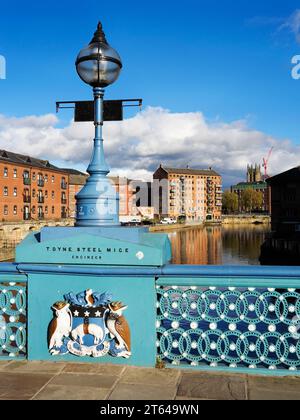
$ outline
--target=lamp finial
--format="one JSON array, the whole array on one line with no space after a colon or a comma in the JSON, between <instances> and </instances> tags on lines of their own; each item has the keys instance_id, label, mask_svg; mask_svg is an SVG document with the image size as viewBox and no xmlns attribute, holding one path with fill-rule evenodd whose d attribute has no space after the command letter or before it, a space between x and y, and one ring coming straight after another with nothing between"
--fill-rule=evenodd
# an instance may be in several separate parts
<instances>
[{"instance_id":1,"label":"lamp finial","mask_svg":"<svg viewBox=\"0 0 300 420\"><path fill-rule=\"evenodd\" d=\"M99 20L97 27L97 29L91 42L90 43L90 44L97 43L103 43L108 45L108 43L106 39L105 33L104 33L102 24Z\"/></svg>"}]
</instances>

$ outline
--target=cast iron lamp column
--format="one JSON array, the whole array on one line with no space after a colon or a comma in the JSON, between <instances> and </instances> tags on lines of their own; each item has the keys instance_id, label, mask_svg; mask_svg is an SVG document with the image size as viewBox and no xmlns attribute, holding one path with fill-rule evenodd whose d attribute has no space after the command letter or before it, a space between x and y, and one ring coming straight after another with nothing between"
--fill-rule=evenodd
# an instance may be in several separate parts
<instances>
[{"instance_id":1,"label":"cast iron lamp column","mask_svg":"<svg viewBox=\"0 0 300 420\"><path fill-rule=\"evenodd\" d=\"M90 227L115 226L119 225L119 196L115 188L107 176L110 171L105 159L103 141L103 108L104 88L115 82L119 76L122 66L121 58L116 51L109 46L102 28L101 22L99 24L92 40L88 46L79 52L76 62L76 66L78 74L83 81L93 87L95 110L94 122L95 128L94 150L92 158L87 171L90 176L82 190L76 196L77 206L76 227Z\"/></svg>"}]
</instances>

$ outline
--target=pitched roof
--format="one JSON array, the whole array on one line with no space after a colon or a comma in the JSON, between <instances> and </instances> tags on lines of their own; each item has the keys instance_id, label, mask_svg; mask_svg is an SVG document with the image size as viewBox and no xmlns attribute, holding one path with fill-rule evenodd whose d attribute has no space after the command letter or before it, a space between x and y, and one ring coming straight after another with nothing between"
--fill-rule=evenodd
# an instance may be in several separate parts
<instances>
[{"instance_id":1,"label":"pitched roof","mask_svg":"<svg viewBox=\"0 0 300 420\"><path fill-rule=\"evenodd\" d=\"M171 173L181 175L195 175L214 176L222 176L219 174L215 171L211 169L206 169L208 170L201 169L177 168L170 168L161 166L161 168L167 172L167 173Z\"/></svg>"},{"instance_id":2,"label":"pitched roof","mask_svg":"<svg viewBox=\"0 0 300 420\"><path fill-rule=\"evenodd\" d=\"M63 172L65 171L51 164L49 161L45 160L38 159L27 155L23 155L11 152L4 150L0 150L0 161L4 162L17 164L26 165L33 167L44 169L48 169Z\"/></svg>"},{"instance_id":3,"label":"pitched roof","mask_svg":"<svg viewBox=\"0 0 300 420\"><path fill-rule=\"evenodd\" d=\"M86 176L85 177L89 175L86 173L84 173L75 169L69 168L63 168L62 170L72 175Z\"/></svg>"},{"instance_id":4,"label":"pitched roof","mask_svg":"<svg viewBox=\"0 0 300 420\"><path fill-rule=\"evenodd\" d=\"M242 189L249 188L267 188L267 183L264 181L260 181L256 182L241 182L237 184L232 186L231 188L235 189L242 188Z\"/></svg>"},{"instance_id":5,"label":"pitched roof","mask_svg":"<svg viewBox=\"0 0 300 420\"><path fill-rule=\"evenodd\" d=\"M300 181L300 166L298 166L287 171L267 179L266 182L270 184L277 182L286 181Z\"/></svg>"}]
</instances>

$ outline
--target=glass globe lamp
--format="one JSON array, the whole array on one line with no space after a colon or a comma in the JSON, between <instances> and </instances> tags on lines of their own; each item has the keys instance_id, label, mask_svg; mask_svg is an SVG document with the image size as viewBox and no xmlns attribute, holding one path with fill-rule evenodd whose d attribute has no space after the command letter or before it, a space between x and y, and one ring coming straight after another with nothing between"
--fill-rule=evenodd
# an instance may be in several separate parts
<instances>
[{"instance_id":1,"label":"glass globe lamp","mask_svg":"<svg viewBox=\"0 0 300 420\"><path fill-rule=\"evenodd\" d=\"M76 61L76 67L79 77L87 84L95 88L105 88L115 82L119 77L122 67L122 62L118 53L107 42L101 23L99 22L97 29L92 40L89 45L81 50Z\"/></svg>"}]
</instances>

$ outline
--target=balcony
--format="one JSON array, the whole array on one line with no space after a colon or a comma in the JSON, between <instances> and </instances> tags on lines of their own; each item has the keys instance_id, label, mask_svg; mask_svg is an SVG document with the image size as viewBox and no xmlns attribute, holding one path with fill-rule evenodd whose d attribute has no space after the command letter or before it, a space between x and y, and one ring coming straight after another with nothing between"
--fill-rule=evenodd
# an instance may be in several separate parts
<instances>
[{"instance_id":1,"label":"balcony","mask_svg":"<svg viewBox=\"0 0 300 420\"><path fill-rule=\"evenodd\" d=\"M31 219L31 213L24 213L23 216L23 220L26 221L32 220Z\"/></svg>"},{"instance_id":2,"label":"balcony","mask_svg":"<svg viewBox=\"0 0 300 420\"><path fill-rule=\"evenodd\" d=\"M23 195L23 202L26 203L31 203L31 197L27 195Z\"/></svg>"},{"instance_id":3,"label":"balcony","mask_svg":"<svg viewBox=\"0 0 300 420\"><path fill-rule=\"evenodd\" d=\"M41 196L38 196L38 202L39 204L43 204L45 202L45 198Z\"/></svg>"},{"instance_id":4,"label":"balcony","mask_svg":"<svg viewBox=\"0 0 300 420\"><path fill-rule=\"evenodd\" d=\"M67 203L67 198L62 198L61 200L61 204L66 205Z\"/></svg>"},{"instance_id":5,"label":"balcony","mask_svg":"<svg viewBox=\"0 0 300 420\"><path fill-rule=\"evenodd\" d=\"M31 179L29 178L23 178L23 184L28 186L31 185Z\"/></svg>"},{"instance_id":6,"label":"balcony","mask_svg":"<svg viewBox=\"0 0 300 420\"><path fill-rule=\"evenodd\" d=\"M65 182L62 182L61 185L61 189L66 190L67 190L68 186L69 185Z\"/></svg>"},{"instance_id":7,"label":"balcony","mask_svg":"<svg viewBox=\"0 0 300 420\"><path fill-rule=\"evenodd\" d=\"M37 184L39 187L44 187L45 185L45 181L42 179L38 179Z\"/></svg>"}]
</instances>

